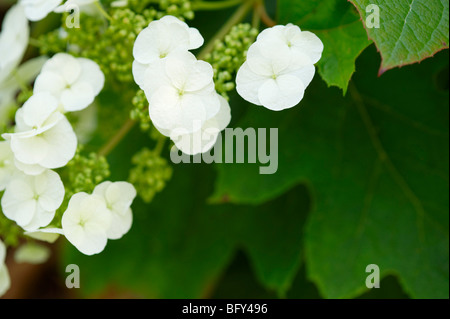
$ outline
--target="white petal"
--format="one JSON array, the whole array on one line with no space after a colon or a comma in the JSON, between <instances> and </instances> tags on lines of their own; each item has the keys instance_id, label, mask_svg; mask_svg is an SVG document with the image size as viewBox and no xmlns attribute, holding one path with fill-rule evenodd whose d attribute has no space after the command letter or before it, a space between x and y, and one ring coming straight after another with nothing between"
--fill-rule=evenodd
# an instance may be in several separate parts
<instances>
[{"instance_id":1,"label":"white petal","mask_svg":"<svg viewBox=\"0 0 450 319\"><path fill-rule=\"evenodd\" d=\"M34 243L25 243L18 248L15 252L14 257L15 262L18 263L41 264L47 261L50 256L51 252L49 248L45 246Z\"/></svg>"},{"instance_id":2,"label":"white petal","mask_svg":"<svg viewBox=\"0 0 450 319\"><path fill-rule=\"evenodd\" d=\"M197 48L201 47L204 43L204 39L201 35L198 29L192 27L190 28L189 29L189 40L190 38L189 45L189 50L197 49Z\"/></svg>"},{"instance_id":3,"label":"white petal","mask_svg":"<svg viewBox=\"0 0 450 319\"><path fill-rule=\"evenodd\" d=\"M81 67L81 71L80 75L77 79L77 83L84 82L89 83L92 89L95 96L99 94L103 88L105 80L105 77L98 64L93 61L89 59L81 58L77 58L78 62L79 62Z\"/></svg>"},{"instance_id":4,"label":"white petal","mask_svg":"<svg viewBox=\"0 0 450 319\"><path fill-rule=\"evenodd\" d=\"M110 226L111 220L110 214L107 209L104 201L100 196L94 195L89 195L85 193L78 193L71 198L67 209L62 218L62 225L66 238L81 252L87 255L91 255L99 253L105 248L107 241L107 237L106 232Z\"/></svg>"},{"instance_id":5,"label":"white petal","mask_svg":"<svg viewBox=\"0 0 450 319\"><path fill-rule=\"evenodd\" d=\"M41 20L47 16L51 12L63 1L61 0L21 0L20 3L24 6L25 14L30 21L37 21Z\"/></svg>"},{"instance_id":6,"label":"white petal","mask_svg":"<svg viewBox=\"0 0 450 319\"><path fill-rule=\"evenodd\" d=\"M107 237L110 239L119 239L131 229L132 223L133 218L131 209L127 209L124 214L120 214L113 212L111 214L111 224L107 232Z\"/></svg>"},{"instance_id":7,"label":"white petal","mask_svg":"<svg viewBox=\"0 0 450 319\"><path fill-rule=\"evenodd\" d=\"M19 64L24 54L28 44L29 30L28 22L25 16L23 9L20 5L14 5L6 14L3 21L0 36L0 83L8 79L11 73Z\"/></svg>"},{"instance_id":8,"label":"white petal","mask_svg":"<svg viewBox=\"0 0 450 319\"><path fill-rule=\"evenodd\" d=\"M53 219L55 215L55 211L48 211L44 209L37 203L35 212L31 221L23 225L21 225L24 230L29 231L35 231L42 227L48 226Z\"/></svg>"},{"instance_id":9,"label":"white petal","mask_svg":"<svg viewBox=\"0 0 450 319\"><path fill-rule=\"evenodd\" d=\"M53 112L57 109L58 105L57 100L50 93L46 92L41 92L33 95L24 103L22 116L25 124L31 127L35 127L39 128L44 124Z\"/></svg>"},{"instance_id":10,"label":"white petal","mask_svg":"<svg viewBox=\"0 0 450 319\"><path fill-rule=\"evenodd\" d=\"M58 123L57 125L41 134L42 138L45 139L46 145L46 152L45 157L41 159L38 163L42 166L46 167L50 169L54 169L65 166L75 155L77 144L77 138L71 125L64 116Z\"/></svg>"},{"instance_id":11,"label":"white petal","mask_svg":"<svg viewBox=\"0 0 450 319\"><path fill-rule=\"evenodd\" d=\"M43 228L30 232L25 232L24 234L32 238L42 241L53 243L59 238L59 236L64 234L62 229L50 228Z\"/></svg>"},{"instance_id":12,"label":"white petal","mask_svg":"<svg viewBox=\"0 0 450 319\"><path fill-rule=\"evenodd\" d=\"M89 83L85 82L77 82L70 87L62 91L61 96L61 103L63 107L66 112L71 112L83 110L87 107L93 102L95 98L95 94L92 87Z\"/></svg>"},{"instance_id":13,"label":"white petal","mask_svg":"<svg viewBox=\"0 0 450 319\"><path fill-rule=\"evenodd\" d=\"M5 264L0 264L0 297L2 296L9 290L10 286L10 279L8 270Z\"/></svg>"},{"instance_id":14,"label":"white petal","mask_svg":"<svg viewBox=\"0 0 450 319\"><path fill-rule=\"evenodd\" d=\"M35 181L35 190L39 196L38 203L42 208L48 211L54 211L60 207L64 199L65 189L60 177L57 173L50 170L48 170L40 175L36 176Z\"/></svg>"},{"instance_id":15,"label":"white petal","mask_svg":"<svg viewBox=\"0 0 450 319\"><path fill-rule=\"evenodd\" d=\"M163 86L156 91L152 96L149 105L149 114L152 121L159 127L170 130L180 122L181 122L181 116L180 97L176 89L172 87L167 86Z\"/></svg>"},{"instance_id":16,"label":"white petal","mask_svg":"<svg viewBox=\"0 0 450 319\"><path fill-rule=\"evenodd\" d=\"M66 53L58 53L46 62L42 68L42 73L46 73L49 72L60 75L63 78L66 85L71 85L77 80L81 73L82 69L79 60L71 55Z\"/></svg>"},{"instance_id":17,"label":"white petal","mask_svg":"<svg viewBox=\"0 0 450 319\"><path fill-rule=\"evenodd\" d=\"M239 95L244 99L252 103L257 105L261 105L261 103L258 96L259 88L264 84L267 79L267 77L262 76L255 73L250 69L246 61L241 67L238 72L236 78L236 89Z\"/></svg>"},{"instance_id":18,"label":"white petal","mask_svg":"<svg viewBox=\"0 0 450 319\"><path fill-rule=\"evenodd\" d=\"M62 76L57 73L46 71L48 72L41 72L37 77L35 82L33 91L35 94L41 92L48 92L52 94L55 98L59 99L62 92L65 89L66 85L65 81Z\"/></svg>"},{"instance_id":19,"label":"white petal","mask_svg":"<svg viewBox=\"0 0 450 319\"><path fill-rule=\"evenodd\" d=\"M302 68L296 70L292 72L289 72L289 74L293 75L299 78L302 82L305 88L310 84L314 77L315 73L315 66L313 65L309 65Z\"/></svg>"},{"instance_id":20,"label":"white petal","mask_svg":"<svg viewBox=\"0 0 450 319\"><path fill-rule=\"evenodd\" d=\"M145 77L146 70L148 66L147 64L143 64L135 60L132 65L132 71L135 82L137 83L142 90L145 87L143 86Z\"/></svg>"},{"instance_id":21,"label":"white petal","mask_svg":"<svg viewBox=\"0 0 450 319\"><path fill-rule=\"evenodd\" d=\"M318 62L321 58L324 47L322 41L313 33L308 31L304 31L292 38L293 49L305 52L311 59L314 64Z\"/></svg>"},{"instance_id":22,"label":"white petal","mask_svg":"<svg viewBox=\"0 0 450 319\"><path fill-rule=\"evenodd\" d=\"M24 173L28 175L38 175L43 173L43 172L48 169L38 164L26 164L21 162L16 158L15 157L14 162L15 167Z\"/></svg>"},{"instance_id":23,"label":"white petal","mask_svg":"<svg viewBox=\"0 0 450 319\"><path fill-rule=\"evenodd\" d=\"M18 133L12 135L11 142L11 147L17 160L23 163L28 164L40 164L41 161L47 157L48 151L49 146L45 138L41 136L19 136L19 134L24 134L28 132Z\"/></svg>"},{"instance_id":24,"label":"white petal","mask_svg":"<svg viewBox=\"0 0 450 319\"><path fill-rule=\"evenodd\" d=\"M258 95L262 105L267 108L272 110L277 111L292 107L298 104L304 96L304 86L302 82L298 77L291 75L283 75L274 80L272 79L268 80L260 87Z\"/></svg>"}]
</instances>

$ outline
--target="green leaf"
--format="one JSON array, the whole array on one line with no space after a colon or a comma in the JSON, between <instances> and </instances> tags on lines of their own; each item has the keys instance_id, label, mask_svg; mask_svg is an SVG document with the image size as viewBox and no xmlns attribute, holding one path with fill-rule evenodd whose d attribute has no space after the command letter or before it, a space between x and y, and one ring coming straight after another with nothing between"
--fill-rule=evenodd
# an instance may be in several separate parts
<instances>
[{"instance_id":1,"label":"green leaf","mask_svg":"<svg viewBox=\"0 0 450 319\"><path fill-rule=\"evenodd\" d=\"M379 265L383 276L397 274L406 292L414 297L434 298L448 298L448 183L448 139L448 91L439 91L436 80L441 69L448 66L446 54L411 68L384 75L383 80L377 79L374 64L377 55L372 49L370 54L363 55L360 65L365 66L364 73L358 73L348 98L340 98L336 90L326 89L319 80L312 83L301 106L281 112L272 112L259 107L252 107L238 125L242 127L279 127L279 143L278 173L271 175L258 175L258 164L226 164L217 166L219 173L213 200L227 199L234 202L256 204L278 196L294 185L307 182L313 195L313 212L309 220L306 235L306 259L308 273L325 297L354 297L365 291L366 265L374 263Z\"/></svg>"},{"instance_id":2,"label":"green leaf","mask_svg":"<svg viewBox=\"0 0 450 319\"><path fill-rule=\"evenodd\" d=\"M318 67L319 73L329 86L336 86L342 89L345 95L348 84L355 70L355 60L370 43L357 15L356 11L350 4L343 1L335 0L312 0L308 1L290 0L279 0L279 17L280 23L285 24L290 23L297 24L303 30L313 31L324 43L324 50L322 58L318 63Z\"/></svg>"},{"instance_id":3,"label":"green leaf","mask_svg":"<svg viewBox=\"0 0 450 319\"><path fill-rule=\"evenodd\" d=\"M357 8L366 27L368 35L375 43L382 56L382 62L380 70L380 74L387 70L397 67L418 62L433 55L437 52L448 47L449 43L449 0L350 0ZM371 22L371 14L376 13L370 8L366 9L370 4L374 4L379 7L380 17L380 28L367 28L366 19Z\"/></svg>"}]
</instances>

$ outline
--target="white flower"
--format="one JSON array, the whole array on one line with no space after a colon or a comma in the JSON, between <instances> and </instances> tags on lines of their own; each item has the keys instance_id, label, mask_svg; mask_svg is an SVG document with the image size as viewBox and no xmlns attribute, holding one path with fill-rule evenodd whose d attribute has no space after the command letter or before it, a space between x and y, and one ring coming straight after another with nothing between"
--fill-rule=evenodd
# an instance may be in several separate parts
<instances>
[{"instance_id":1,"label":"white flower","mask_svg":"<svg viewBox=\"0 0 450 319\"><path fill-rule=\"evenodd\" d=\"M19 64L28 45L29 31L28 21L24 15L23 8L19 5L14 5L6 14L2 24L2 30L0 34L0 89L2 86L3 82L7 80ZM1 105L1 98L0 103Z\"/></svg>"},{"instance_id":2,"label":"white flower","mask_svg":"<svg viewBox=\"0 0 450 319\"><path fill-rule=\"evenodd\" d=\"M239 70L236 78L237 92L246 100L254 104L263 106L269 109L277 111L296 106L302 99L306 88L313 79L315 72L314 61L320 58L323 46L320 40L316 37L317 42L312 40L308 42L311 37L309 32L305 37L298 27L289 26L277 26L268 30L249 48L246 61ZM304 45L303 50L301 44L309 43L311 45ZM307 40L303 41L304 36Z\"/></svg>"},{"instance_id":3,"label":"white flower","mask_svg":"<svg viewBox=\"0 0 450 319\"><path fill-rule=\"evenodd\" d=\"M53 169L65 166L71 160L75 154L77 143L76 136L70 124L64 115L56 111L58 105L56 99L48 93L39 93L32 96L28 100L16 114L16 133L6 133L2 135L5 139L10 140L10 144L16 160L19 162L18 168L26 171L30 170L29 174L38 174L43 171L43 168Z\"/></svg>"},{"instance_id":4,"label":"white flower","mask_svg":"<svg viewBox=\"0 0 450 319\"><path fill-rule=\"evenodd\" d=\"M200 153L204 153L210 150L214 145L220 132L226 128L231 119L231 112L230 107L226 99L218 94L217 95L220 101L220 108L218 113L212 118L205 122L201 128L193 133L186 133L185 130L178 130L176 129L168 133L171 139L175 143L176 147L186 154L193 155Z\"/></svg>"},{"instance_id":5,"label":"white flower","mask_svg":"<svg viewBox=\"0 0 450 319\"><path fill-rule=\"evenodd\" d=\"M31 243L26 243L22 245L15 251L14 255L14 259L16 263L42 264L46 262L50 256L51 252L49 248L45 246L36 243L30 242Z\"/></svg>"},{"instance_id":6,"label":"white flower","mask_svg":"<svg viewBox=\"0 0 450 319\"><path fill-rule=\"evenodd\" d=\"M10 182L11 178L16 170L14 163L14 155L10 147L9 141L0 141L0 191L4 190L9 182Z\"/></svg>"},{"instance_id":7,"label":"white flower","mask_svg":"<svg viewBox=\"0 0 450 319\"><path fill-rule=\"evenodd\" d=\"M46 226L51 222L55 215L55 211L59 208L63 201L65 190L62 182L58 174L52 171L48 170L41 174L36 176L20 174L15 175L7 186L1 202L4 215L11 220L15 221L19 226L28 231L33 231Z\"/></svg>"},{"instance_id":8,"label":"white flower","mask_svg":"<svg viewBox=\"0 0 450 319\"><path fill-rule=\"evenodd\" d=\"M144 81L146 68L152 63L170 56L175 53L182 52L198 48L203 45L204 40L197 29L191 28L185 23L173 16L168 15L159 20L153 21L139 34L134 44L133 53L135 60L133 64L133 72L134 78L137 84L142 87Z\"/></svg>"},{"instance_id":9,"label":"white flower","mask_svg":"<svg viewBox=\"0 0 450 319\"><path fill-rule=\"evenodd\" d=\"M190 132L194 132L194 122L199 121L203 127L204 122L216 115L220 107L220 102L214 89L213 72L211 65L203 61L198 61L190 52L186 51L175 54L165 59L151 64L146 71L146 78L144 86L144 91L149 101L149 114L152 121L156 126L165 130L171 130L175 128L183 128Z\"/></svg>"},{"instance_id":10,"label":"white flower","mask_svg":"<svg viewBox=\"0 0 450 319\"><path fill-rule=\"evenodd\" d=\"M111 223L111 215L107 208L104 200L101 196L95 195L89 195L85 193L76 193L70 200L67 209L63 215L62 220L62 228L65 236L78 250L84 254L89 255L97 254L104 250L108 240L107 233Z\"/></svg>"},{"instance_id":11,"label":"white flower","mask_svg":"<svg viewBox=\"0 0 450 319\"><path fill-rule=\"evenodd\" d=\"M26 17L31 21L38 21L44 18L58 6L61 4L62 0L20 0L20 5L22 5L24 9Z\"/></svg>"},{"instance_id":12,"label":"white flower","mask_svg":"<svg viewBox=\"0 0 450 319\"><path fill-rule=\"evenodd\" d=\"M132 184L125 182L114 182L106 181L96 186L94 190L93 194L101 196L104 200L111 217L111 224L107 231L107 237L110 239L118 239L128 232L132 224L132 212L130 207L136 195L136 190Z\"/></svg>"},{"instance_id":13,"label":"white flower","mask_svg":"<svg viewBox=\"0 0 450 319\"><path fill-rule=\"evenodd\" d=\"M6 248L3 242L0 239L0 297L5 294L8 289L9 291L10 285L10 279L8 270L5 263L6 255Z\"/></svg>"},{"instance_id":14,"label":"white flower","mask_svg":"<svg viewBox=\"0 0 450 319\"><path fill-rule=\"evenodd\" d=\"M65 53L58 53L45 63L40 74L36 79L34 87L34 93L47 92L51 93L58 101L59 106L61 106L64 112L78 111L83 109L90 105L102 89L105 81L104 75L97 64L91 60L83 58L77 58Z\"/></svg>"},{"instance_id":15,"label":"white flower","mask_svg":"<svg viewBox=\"0 0 450 319\"><path fill-rule=\"evenodd\" d=\"M54 12L58 13L69 12L73 9L78 7L79 11L85 13L89 15L94 15L99 14L98 8L93 4L99 0L67 0L65 3L57 7L54 11Z\"/></svg>"},{"instance_id":16,"label":"white flower","mask_svg":"<svg viewBox=\"0 0 450 319\"><path fill-rule=\"evenodd\" d=\"M258 43L267 42L271 44L278 43L277 45L284 45L290 48L293 54L306 54L311 60L313 64L317 63L321 58L324 47L322 42L314 33L307 31L302 31L297 25L289 24L285 26L279 25L264 30L258 35L257 39Z\"/></svg>"}]
</instances>

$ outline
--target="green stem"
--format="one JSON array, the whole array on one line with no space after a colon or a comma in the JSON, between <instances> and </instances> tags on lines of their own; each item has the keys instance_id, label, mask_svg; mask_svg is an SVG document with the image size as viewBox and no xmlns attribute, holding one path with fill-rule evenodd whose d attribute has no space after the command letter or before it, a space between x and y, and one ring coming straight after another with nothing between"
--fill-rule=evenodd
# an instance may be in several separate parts
<instances>
[{"instance_id":1,"label":"green stem","mask_svg":"<svg viewBox=\"0 0 450 319\"><path fill-rule=\"evenodd\" d=\"M241 3L246 0L225 0L223 1L197 1L192 3L192 9L193 11L200 10L217 10L224 9L235 6Z\"/></svg>"},{"instance_id":2,"label":"green stem","mask_svg":"<svg viewBox=\"0 0 450 319\"><path fill-rule=\"evenodd\" d=\"M98 155L101 156L107 156L120 142L128 133L134 126L136 123L134 120L128 119L115 135L99 150Z\"/></svg>"},{"instance_id":3,"label":"green stem","mask_svg":"<svg viewBox=\"0 0 450 319\"><path fill-rule=\"evenodd\" d=\"M161 153L165 143L166 139L166 137L165 136L161 134L158 139L157 142L157 143L153 151L153 152L159 156Z\"/></svg>"},{"instance_id":4,"label":"green stem","mask_svg":"<svg viewBox=\"0 0 450 319\"><path fill-rule=\"evenodd\" d=\"M99 1L96 1L95 4L98 9L101 13L107 20L112 21L112 17L107 13Z\"/></svg>"},{"instance_id":5,"label":"green stem","mask_svg":"<svg viewBox=\"0 0 450 319\"><path fill-rule=\"evenodd\" d=\"M227 35L234 25L239 23L245 18L252 7L254 0L246 0L236 11L230 18L217 33L212 37L208 43L198 55L197 58L200 60L205 58L209 53L213 51L215 46L216 42L221 40Z\"/></svg>"}]
</instances>

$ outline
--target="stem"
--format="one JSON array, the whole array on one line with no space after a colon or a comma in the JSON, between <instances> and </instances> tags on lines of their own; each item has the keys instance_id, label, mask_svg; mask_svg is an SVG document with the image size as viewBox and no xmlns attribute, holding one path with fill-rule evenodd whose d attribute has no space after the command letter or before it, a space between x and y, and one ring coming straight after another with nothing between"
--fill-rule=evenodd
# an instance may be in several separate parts
<instances>
[{"instance_id":1,"label":"stem","mask_svg":"<svg viewBox=\"0 0 450 319\"><path fill-rule=\"evenodd\" d=\"M246 0L226 0L222 1L201 1L193 2L192 5L192 10L217 10L224 9L235 6L241 3Z\"/></svg>"},{"instance_id":2,"label":"stem","mask_svg":"<svg viewBox=\"0 0 450 319\"><path fill-rule=\"evenodd\" d=\"M206 55L213 51L216 42L221 40L228 34L232 27L242 21L246 17L252 6L255 0L246 0L237 10L223 26L210 40L208 43L198 55L197 58L200 60L205 59Z\"/></svg>"},{"instance_id":3,"label":"stem","mask_svg":"<svg viewBox=\"0 0 450 319\"><path fill-rule=\"evenodd\" d=\"M96 6L104 17L110 21L112 21L112 17L107 13L99 1L95 1L95 4Z\"/></svg>"},{"instance_id":4,"label":"stem","mask_svg":"<svg viewBox=\"0 0 450 319\"><path fill-rule=\"evenodd\" d=\"M120 142L134 126L136 123L136 121L129 119L128 119L116 134L99 150L98 155L101 156L107 156Z\"/></svg>"},{"instance_id":5,"label":"stem","mask_svg":"<svg viewBox=\"0 0 450 319\"><path fill-rule=\"evenodd\" d=\"M257 1L254 5L252 20L252 27L255 29L259 29L260 27L261 18L257 9L258 5L259 4L260 4L262 0L257 0Z\"/></svg>"},{"instance_id":6,"label":"stem","mask_svg":"<svg viewBox=\"0 0 450 319\"><path fill-rule=\"evenodd\" d=\"M270 17L267 13L264 3L261 1L259 1L256 5L255 9L258 13L262 22L268 27L272 27L278 24L277 23L277 22L270 18Z\"/></svg>"},{"instance_id":7,"label":"stem","mask_svg":"<svg viewBox=\"0 0 450 319\"><path fill-rule=\"evenodd\" d=\"M153 152L159 156L161 153L165 143L166 139L166 137L165 136L161 134L158 139L157 142L157 143L153 151Z\"/></svg>"}]
</instances>

